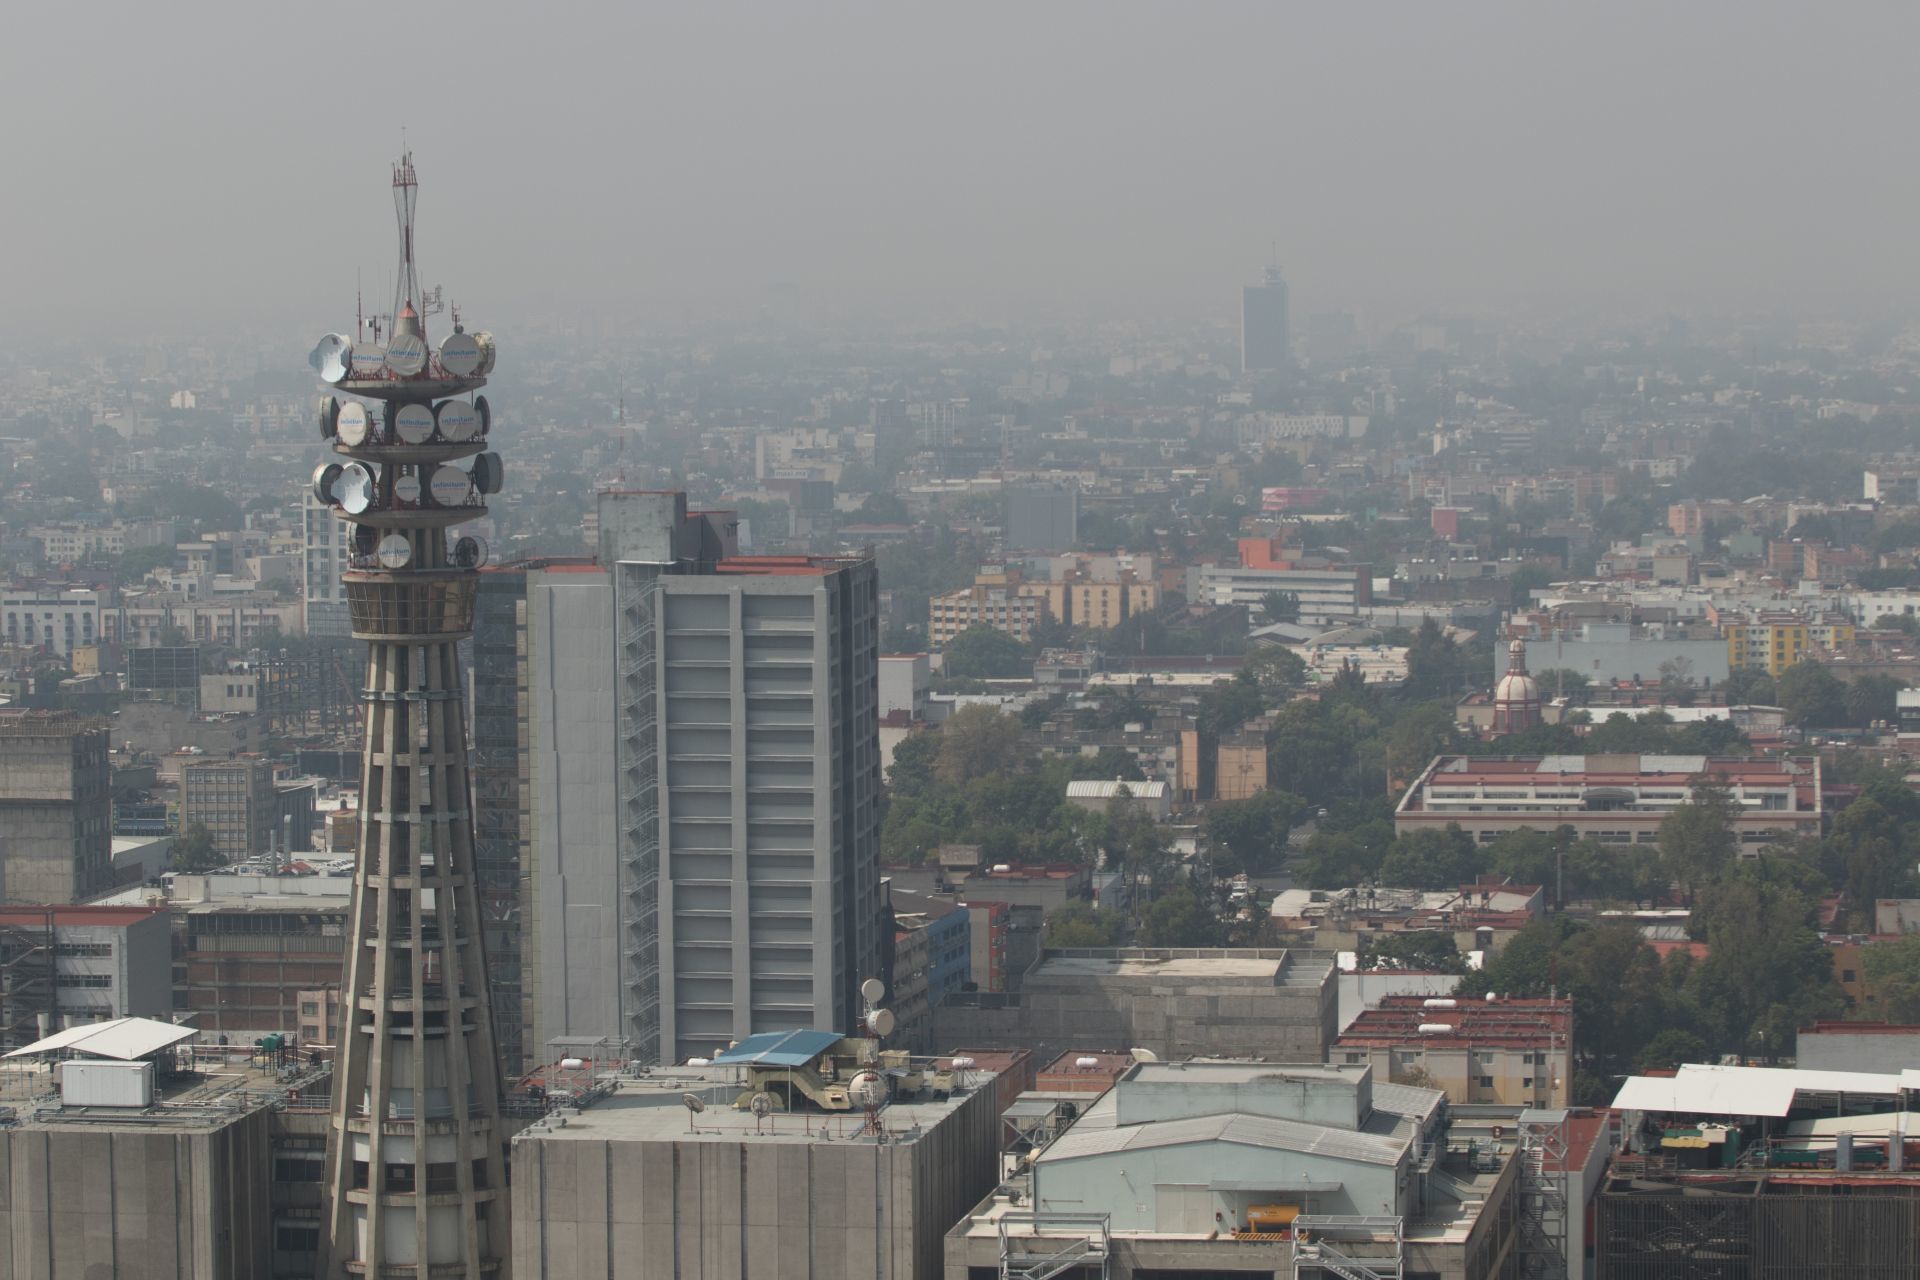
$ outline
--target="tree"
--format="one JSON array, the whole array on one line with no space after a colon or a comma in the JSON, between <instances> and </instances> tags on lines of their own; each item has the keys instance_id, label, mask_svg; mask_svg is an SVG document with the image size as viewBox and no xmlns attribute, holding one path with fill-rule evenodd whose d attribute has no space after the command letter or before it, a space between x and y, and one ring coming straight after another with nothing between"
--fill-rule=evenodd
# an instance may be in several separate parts
<instances>
[{"instance_id":1,"label":"tree","mask_svg":"<svg viewBox=\"0 0 1920 1280\"><path fill-rule=\"evenodd\" d=\"M1658 668L1661 689L1668 694L1679 695L1690 695L1695 687L1692 660L1684 656L1677 656L1660 663Z\"/></svg>"},{"instance_id":2,"label":"tree","mask_svg":"<svg viewBox=\"0 0 1920 1280\"><path fill-rule=\"evenodd\" d=\"M1258 684L1250 672L1243 668L1232 679L1218 682L1201 694L1196 714L1196 727L1201 735L1216 739L1222 734L1261 714L1266 708L1266 701Z\"/></svg>"},{"instance_id":3,"label":"tree","mask_svg":"<svg viewBox=\"0 0 1920 1280\"><path fill-rule=\"evenodd\" d=\"M1704 1062L1708 1057L1708 1046L1696 1033L1680 1028L1666 1028L1655 1034L1634 1058L1633 1070L1637 1073L1675 1069L1682 1064Z\"/></svg>"},{"instance_id":4,"label":"tree","mask_svg":"<svg viewBox=\"0 0 1920 1280\"><path fill-rule=\"evenodd\" d=\"M1360 970L1400 969L1409 971L1465 974L1468 968L1452 934L1438 930L1373 934L1361 939L1356 956Z\"/></svg>"},{"instance_id":5,"label":"tree","mask_svg":"<svg viewBox=\"0 0 1920 1280\"><path fill-rule=\"evenodd\" d=\"M1031 674L1032 663L1024 647L1009 634L984 626L973 626L955 635L944 648L942 670L943 676L978 679L1012 678Z\"/></svg>"},{"instance_id":6,"label":"tree","mask_svg":"<svg viewBox=\"0 0 1920 1280\"><path fill-rule=\"evenodd\" d=\"M1206 815L1206 828L1215 850L1213 858L1216 870L1243 869L1268 866L1283 853L1288 833L1305 813L1305 801L1289 793L1264 788L1248 799L1240 801L1219 801L1210 806Z\"/></svg>"},{"instance_id":7,"label":"tree","mask_svg":"<svg viewBox=\"0 0 1920 1280\"><path fill-rule=\"evenodd\" d=\"M943 784L954 786L1017 766L1021 727L1018 719L989 706L976 704L963 707L948 718L941 727L938 751L934 765L934 776Z\"/></svg>"},{"instance_id":8,"label":"tree","mask_svg":"<svg viewBox=\"0 0 1920 1280\"><path fill-rule=\"evenodd\" d=\"M1099 911L1087 903L1072 901L1061 905L1048 914L1046 921L1046 946L1053 947L1103 948L1117 945L1122 935L1123 922L1111 914Z\"/></svg>"},{"instance_id":9,"label":"tree","mask_svg":"<svg viewBox=\"0 0 1920 1280\"><path fill-rule=\"evenodd\" d=\"M1416 832L1399 840L1381 862L1380 879L1388 885L1432 890L1453 889L1473 881L1481 871L1481 856L1473 838L1453 822L1443 830L1427 830Z\"/></svg>"},{"instance_id":10,"label":"tree","mask_svg":"<svg viewBox=\"0 0 1920 1280\"><path fill-rule=\"evenodd\" d=\"M1300 601L1297 593L1289 591L1277 590L1266 592L1261 599L1261 609L1268 623L1293 623L1298 621L1300 614Z\"/></svg>"},{"instance_id":11,"label":"tree","mask_svg":"<svg viewBox=\"0 0 1920 1280\"><path fill-rule=\"evenodd\" d=\"M1514 609L1525 609L1531 605L1534 591L1551 585L1555 577L1553 570L1537 565L1523 565L1508 576L1510 603Z\"/></svg>"},{"instance_id":12,"label":"tree","mask_svg":"<svg viewBox=\"0 0 1920 1280\"><path fill-rule=\"evenodd\" d=\"M1843 699L1848 722L1857 727L1867 728L1876 722L1895 723L1898 717L1897 693L1906 687L1904 682L1890 675L1864 675L1855 678L1845 689Z\"/></svg>"},{"instance_id":13,"label":"tree","mask_svg":"<svg viewBox=\"0 0 1920 1280\"><path fill-rule=\"evenodd\" d=\"M1140 945L1164 947L1206 947L1223 945L1224 931L1220 918L1189 886L1181 885L1160 896L1145 912L1138 935Z\"/></svg>"},{"instance_id":14,"label":"tree","mask_svg":"<svg viewBox=\"0 0 1920 1280\"><path fill-rule=\"evenodd\" d=\"M1305 680L1306 665L1300 657L1287 648L1273 645L1262 645L1250 651L1245 660L1242 669L1272 701L1275 694L1288 693L1300 687Z\"/></svg>"},{"instance_id":15,"label":"tree","mask_svg":"<svg viewBox=\"0 0 1920 1280\"><path fill-rule=\"evenodd\" d=\"M1774 680L1763 669L1756 667L1740 667L1734 669L1723 683L1722 688L1730 705L1756 705L1767 706L1778 705L1778 692Z\"/></svg>"},{"instance_id":16,"label":"tree","mask_svg":"<svg viewBox=\"0 0 1920 1280\"><path fill-rule=\"evenodd\" d=\"M906 524L911 522L911 516L904 502L895 494L884 492L874 492L866 498L856 513L860 522L890 524Z\"/></svg>"},{"instance_id":17,"label":"tree","mask_svg":"<svg viewBox=\"0 0 1920 1280\"><path fill-rule=\"evenodd\" d=\"M1866 1012L1889 1021L1910 1024L1920 1020L1920 934L1908 934L1864 948L1863 967L1868 994Z\"/></svg>"},{"instance_id":18,"label":"tree","mask_svg":"<svg viewBox=\"0 0 1920 1280\"><path fill-rule=\"evenodd\" d=\"M1782 674L1776 682L1778 701L1792 724L1802 728L1834 726L1846 723L1845 685L1823 665L1810 659L1803 659Z\"/></svg>"},{"instance_id":19,"label":"tree","mask_svg":"<svg viewBox=\"0 0 1920 1280\"><path fill-rule=\"evenodd\" d=\"M1813 902L1794 889L1747 876L1730 876L1715 884L1704 896L1691 924L1704 931L1709 951L1690 977L1691 994L1717 1030L1719 1042L1746 1057L1756 1038L1775 1055L1791 1049L1795 1027L1842 1008L1843 998L1832 974L1831 953L1813 929Z\"/></svg>"},{"instance_id":20,"label":"tree","mask_svg":"<svg viewBox=\"0 0 1920 1280\"><path fill-rule=\"evenodd\" d=\"M1737 809L1731 792L1721 780L1703 779L1694 784L1690 800L1669 812L1659 826L1659 846L1664 870L1671 880L1684 886L1689 907L1693 904L1697 889L1717 876L1730 863L1738 851L1738 837L1732 822Z\"/></svg>"},{"instance_id":21,"label":"tree","mask_svg":"<svg viewBox=\"0 0 1920 1280\"><path fill-rule=\"evenodd\" d=\"M1410 695L1419 698L1431 698L1455 694L1460 689L1466 675L1460 649L1441 629L1433 618L1427 618L1417 630L1407 655L1408 673L1406 688Z\"/></svg>"},{"instance_id":22,"label":"tree","mask_svg":"<svg viewBox=\"0 0 1920 1280\"><path fill-rule=\"evenodd\" d=\"M177 872L200 873L225 865L227 860L217 853L209 828L198 822L186 825L171 847L171 864Z\"/></svg>"}]
</instances>

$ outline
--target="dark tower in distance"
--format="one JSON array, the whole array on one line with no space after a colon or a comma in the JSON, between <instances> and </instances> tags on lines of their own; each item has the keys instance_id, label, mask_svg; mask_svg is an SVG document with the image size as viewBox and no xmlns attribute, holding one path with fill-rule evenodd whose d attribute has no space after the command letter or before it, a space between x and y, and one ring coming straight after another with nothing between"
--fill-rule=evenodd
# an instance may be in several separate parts
<instances>
[{"instance_id":1,"label":"dark tower in distance","mask_svg":"<svg viewBox=\"0 0 1920 1280\"><path fill-rule=\"evenodd\" d=\"M1241 338L1242 372L1247 373L1290 368L1292 363L1290 346L1288 286L1278 265L1267 267L1263 281L1243 287Z\"/></svg>"},{"instance_id":2,"label":"dark tower in distance","mask_svg":"<svg viewBox=\"0 0 1920 1280\"><path fill-rule=\"evenodd\" d=\"M320 430L342 461L324 464L313 474L314 497L345 521L349 543L343 580L353 636L367 643L360 821L332 1098L321 1250L323 1276L506 1277L509 1223L499 1125L500 1087L475 879L463 683L456 645L472 632L477 573L486 553L478 538L451 536L455 527L485 514L485 498L501 487L501 461L487 446L491 415L481 389L494 363L490 335L464 332L455 310L450 333L434 348L426 327L440 300L419 288L414 257L415 173L408 154L392 170L401 257L391 315L360 320L356 334L323 337L311 361L333 392L320 400Z\"/></svg>"}]
</instances>

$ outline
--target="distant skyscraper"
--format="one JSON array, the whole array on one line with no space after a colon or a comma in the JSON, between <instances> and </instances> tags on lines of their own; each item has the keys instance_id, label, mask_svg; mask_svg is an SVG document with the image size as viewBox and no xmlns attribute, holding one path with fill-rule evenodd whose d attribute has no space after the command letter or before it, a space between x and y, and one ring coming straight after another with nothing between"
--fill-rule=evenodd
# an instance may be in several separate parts
<instances>
[{"instance_id":1,"label":"distant skyscraper","mask_svg":"<svg viewBox=\"0 0 1920 1280\"><path fill-rule=\"evenodd\" d=\"M521 940L527 1055L613 1040L638 1059L669 1061L709 1055L754 1032L791 1029L850 1030L859 1014L858 983L879 969L878 579L871 560L736 556L731 512L687 512L683 493L602 494L598 560L530 563L519 602L486 610L477 644L505 651L488 626L516 627L526 675L526 722L515 729L528 765L523 791L482 792L479 830L526 831ZM488 808L519 805L513 823Z\"/></svg>"},{"instance_id":2,"label":"distant skyscraper","mask_svg":"<svg viewBox=\"0 0 1920 1280\"><path fill-rule=\"evenodd\" d=\"M1242 301L1242 371L1247 372L1282 369L1291 365L1288 305L1288 287L1279 266L1267 267L1263 282L1243 287Z\"/></svg>"},{"instance_id":3,"label":"distant skyscraper","mask_svg":"<svg viewBox=\"0 0 1920 1280\"><path fill-rule=\"evenodd\" d=\"M1078 489L1071 485L1009 485L1007 491L1006 547L1011 551L1062 551L1072 549L1077 541Z\"/></svg>"},{"instance_id":4,"label":"distant skyscraper","mask_svg":"<svg viewBox=\"0 0 1920 1280\"><path fill-rule=\"evenodd\" d=\"M364 1275L478 1277L504 1274L510 1253L497 1060L475 868L464 676L457 645L472 633L481 543L451 531L485 514L484 497L500 490L501 459L486 448L489 412L479 390L492 366L492 338L454 328L434 350L425 328L436 302L420 289L414 267L415 170L406 156L392 171L401 250L393 310L385 325L321 339L312 361L322 380L351 398L324 401L321 420L341 459L315 473L314 495L338 511L350 542L344 588L354 637L367 643L360 818L342 987L346 999L333 1075L321 1251L327 1280Z\"/></svg>"}]
</instances>

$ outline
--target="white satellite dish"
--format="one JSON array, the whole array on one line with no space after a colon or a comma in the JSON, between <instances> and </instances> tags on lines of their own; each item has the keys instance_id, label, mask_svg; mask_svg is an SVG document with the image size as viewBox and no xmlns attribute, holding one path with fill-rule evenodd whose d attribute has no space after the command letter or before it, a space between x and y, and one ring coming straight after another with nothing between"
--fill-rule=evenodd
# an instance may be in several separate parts
<instances>
[{"instance_id":1,"label":"white satellite dish","mask_svg":"<svg viewBox=\"0 0 1920 1280\"><path fill-rule=\"evenodd\" d=\"M461 332L455 332L442 341L439 351L440 363L447 373L460 377L472 376L478 371L482 362L482 351L474 336Z\"/></svg>"},{"instance_id":2,"label":"white satellite dish","mask_svg":"<svg viewBox=\"0 0 1920 1280\"><path fill-rule=\"evenodd\" d=\"M472 439L480 433L480 416L473 406L458 400L449 400L438 405L434 413L442 440L453 442L462 442Z\"/></svg>"},{"instance_id":3,"label":"white satellite dish","mask_svg":"<svg viewBox=\"0 0 1920 1280\"><path fill-rule=\"evenodd\" d=\"M1129 1050L1129 1055L1134 1063L1156 1063L1160 1060L1157 1054L1149 1049L1137 1047Z\"/></svg>"},{"instance_id":4,"label":"white satellite dish","mask_svg":"<svg viewBox=\"0 0 1920 1280\"><path fill-rule=\"evenodd\" d=\"M472 476L474 487L483 495L489 495L500 492L503 482L502 464L498 454L494 452L487 452L477 456L474 462Z\"/></svg>"},{"instance_id":5,"label":"white satellite dish","mask_svg":"<svg viewBox=\"0 0 1920 1280\"><path fill-rule=\"evenodd\" d=\"M413 553L411 544L404 534L396 533L389 533L380 540L376 553L376 558L382 569L395 570L405 567L411 560Z\"/></svg>"},{"instance_id":6,"label":"white satellite dish","mask_svg":"<svg viewBox=\"0 0 1920 1280\"><path fill-rule=\"evenodd\" d=\"M355 344L352 351L350 366L351 375L355 380L378 378L385 368L386 348L378 343Z\"/></svg>"},{"instance_id":7,"label":"white satellite dish","mask_svg":"<svg viewBox=\"0 0 1920 1280\"><path fill-rule=\"evenodd\" d=\"M397 334L388 345L385 362L387 368L397 375L407 377L418 374L425 368L427 361L427 349L424 341L418 334Z\"/></svg>"},{"instance_id":8,"label":"white satellite dish","mask_svg":"<svg viewBox=\"0 0 1920 1280\"><path fill-rule=\"evenodd\" d=\"M848 1091L851 1101L864 1109L874 1109L884 1104L887 1099L887 1086L882 1077L872 1071L863 1071L856 1074L849 1083Z\"/></svg>"},{"instance_id":9,"label":"white satellite dish","mask_svg":"<svg viewBox=\"0 0 1920 1280\"><path fill-rule=\"evenodd\" d=\"M422 486L418 474L407 472L396 476L394 484L394 497L399 502L411 505L419 503L422 492Z\"/></svg>"},{"instance_id":10,"label":"white satellite dish","mask_svg":"<svg viewBox=\"0 0 1920 1280\"><path fill-rule=\"evenodd\" d=\"M479 363L475 372L479 376L489 376L494 369L496 351L494 340L489 332L479 330L473 337L479 352Z\"/></svg>"},{"instance_id":11,"label":"white satellite dish","mask_svg":"<svg viewBox=\"0 0 1920 1280\"><path fill-rule=\"evenodd\" d=\"M860 992L863 998L869 1004L874 1004L883 999L886 993L885 985L877 978L868 978L861 983Z\"/></svg>"},{"instance_id":12,"label":"white satellite dish","mask_svg":"<svg viewBox=\"0 0 1920 1280\"><path fill-rule=\"evenodd\" d=\"M479 434L484 437L490 432L490 406L484 394L475 397L473 407L479 419Z\"/></svg>"},{"instance_id":13,"label":"white satellite dish","mask_svg":"<svg viewBox=\"0 0 1920 1280\"><path fill-rule=\"evenodd\" d=\"M318 406L318 419L322 439L331 439L336 433L341 404L338 398L333 396L325 396L320 398Z\"/></svg>"},{"instance_id":14,"label":"white satellite dish","mask_svg":"<svg viewBox=\"0 0 1920 1280\"><path fill-rule=\"evenodd\" d=\"M346 336L336 333L326 335L319 341L310 355L309 362L323 382L330 384L338 384L347 378L351 366L352 344Z\"/></svg>"},{"instance_id":15,"label":"white satellite dish","mask_svg":"<svg viewBox=\"0 0 1920 1280\"><path fill-rule=\"evenodd\" d=\"M424 404L410 403L399 407L395 412L393 423L395 434L401 442L410 445L424 444L430 437L434 427L434 416L430 407Z\"/></svg>"},{"instance_id":16,"label":"white satellite dish","mask_svg":"<svg viewBox=\"0 0 1920 1280\"><path fill-rule=\"evenodd\" d=\"M312 487L315 498L324 505L331 505L335 499L334 488L342 473L342 468L339 464L323 463L315 468L312 479Z\"/></svg>"},{"instance_id":17,"label":"white satellite dish","mask_svg":"<svg viewBox=\"0 0 1920 1280\"><path fill-rule=\"evenodd\" d=\"M451 465L441 465L432 472L428 485L429 494L436 505L444 507L460 506L466 504L473 486L471 477L459 468Z\"/></svg>"},{"instance_id":18,"label":"white satellite dish","mask_svg":"<svg viewBox=\"0 0 1920 1280\"><path fill-rule=\"evenodd\" d=\"M335 422L336 433L341 443L349 447L357 447L365 443L371 431L371 418L365 405L355 400L341 403Z\"/></svg>"},{"instance_id":19,"label":"white satellite dish","mask_svg":"<svg viewBox=\"0 0 1920 1280\"><path fill-rule=\"evenodd\" d=\"M875 1036L883 1039L892 1033L896 1025L896 1017L892 1011L883 1008L874 1010L869 1019L869 1025Z\"/></svg>"},{"instance_id":20,"label":"white satellite dish","mask_svg":"<svg viewBox=\"0 0 1920 1280\"><path fill-rule=\"evenodd\" d=\"M461 569L478 569L486 563L488 552L487 544L480 537L469 535L458 539L451 550L449 558L454 567Z\"/></svg>"},{"instance_id":21,"label":"white satellite dish","mask_svg":"<svg viewBox=\"0 0 1920 1280\"><path fill-rule=\"evenodd\" d=\"M703 1099L691 1092L683 1093L682 1100L683 1105L690 1113L697 1114L704 1112L706 1105Z\"/></svg>"},{"instance_id":22,"label":"white satellite dish","mask_svg":"<svg viewBox=\"0 0 1920 1280\"><path fill-rule=\"evenodd\" d=\"M355 462L344 465L336 486L336 491L342 508L349 514L360 514L368 510L373 504L376 488L373 473L363 464Z\"/></svg>"}]
</instances>

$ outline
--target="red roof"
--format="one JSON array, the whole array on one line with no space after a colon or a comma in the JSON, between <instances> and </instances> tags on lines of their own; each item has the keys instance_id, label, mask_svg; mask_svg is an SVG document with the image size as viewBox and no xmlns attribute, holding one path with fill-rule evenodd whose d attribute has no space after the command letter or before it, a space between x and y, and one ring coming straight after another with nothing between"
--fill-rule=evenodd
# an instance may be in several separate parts
<instances>
[{"instance_id":1,"label":"red roof","mask_svg":"<svg viewBox=\"0 0 1920 1280\"><path fill-rule=\"evenodd\" d=\"M0 925L29 927L46 924L49 915L56 926L82 927L89 926L122 926L135 923L165 911L163 907L59 905L40 907L12 907L0 910Z\"/></svg>"}]
</instances>

